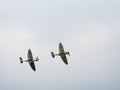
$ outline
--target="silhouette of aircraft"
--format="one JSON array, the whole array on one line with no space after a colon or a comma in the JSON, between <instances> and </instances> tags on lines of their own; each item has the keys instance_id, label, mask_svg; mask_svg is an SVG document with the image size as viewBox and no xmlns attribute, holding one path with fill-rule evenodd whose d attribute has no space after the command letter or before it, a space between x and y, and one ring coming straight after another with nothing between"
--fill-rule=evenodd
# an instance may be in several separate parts
<instances>
[{"instance_id":1,"label":"silhouette of aircraft","mask_svg":"<svg viewBox=\"0 0 120 90\"><path fill-rule=\"evenodd\" d=\"M52 52L51 50L51 55L54 59L55 56L60 56L63 61L66 65L68 65L68 61L67 60L66 55L69 55L70 57L70 53L69 52L65 52L64 49L64 48L61 42L59 44L59 54L54 54L53 50Z\"/></svg>"},{"instance_id":2,"label":"silhouette of aircraft","mask_svg":"<svg viewBox=\"0 0 120 90\"><path fill-rule=\"evenodd\" d=\"M36 70L34 62L37 61L39 61L38 56L37 59L36 57L34 61L31 50L29 48L28 53L28 59L27 60L23 60L22 57L19 57L21 65L23 62L28 62L33 71L37 71Z\"/></svg>"}]
</instances>

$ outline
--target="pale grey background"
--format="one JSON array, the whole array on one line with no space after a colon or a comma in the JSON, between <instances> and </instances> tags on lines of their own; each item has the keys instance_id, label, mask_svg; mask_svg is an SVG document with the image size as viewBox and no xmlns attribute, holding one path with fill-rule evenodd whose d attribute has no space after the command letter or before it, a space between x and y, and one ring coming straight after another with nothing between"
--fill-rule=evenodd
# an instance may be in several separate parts
<instances>
[{"instance_id":1,"label":"pale grey background","mask_svg":"<svg viewBox=\"0 0 120 90\"><path fill-rule=\"evenodd\" d=\"M120 0L0 0L0 90L119 90L120 88ZM58 42L62 42L66 51L70 51L71 55L68 59L69 64L67 67L58 56L53 60L49 52L52 50L57 53L58 51ZM32 71L27 62L21 65L18 58L21 56L25 59L27 59L27 49L31 48L34 57L39 56L40 61L36 63L37 72Z\"/></svg>"}]
</instances>

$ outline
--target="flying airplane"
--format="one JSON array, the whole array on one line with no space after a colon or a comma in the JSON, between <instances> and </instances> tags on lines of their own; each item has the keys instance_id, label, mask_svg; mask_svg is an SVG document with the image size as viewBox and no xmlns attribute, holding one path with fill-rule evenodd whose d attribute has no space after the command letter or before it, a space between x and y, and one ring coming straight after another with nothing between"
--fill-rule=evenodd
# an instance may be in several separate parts
<instances>
[{"instance_id":1,"label":"flying airplane","mask_svg":"<svg viewBox=\"0 0 120 90\"><path fill-rule=\"evenodd\" d=\"M36 70L34 62L37 61L39 61L38 56L37 59L36 57L34 61L31 50L29 48L28 53L28 59L27 60L23 60L22 57L19 57L21 65L23 62L28 62L33 71L37 71Z\"/></svg>"},{"instance_id":2,"label":"flying airplane","mask_svg":"<svg viewBox=\"0 0 120 90\"><path fill-rule=\"evenodd\" d=\"M63 61L66 65L68 65L68 61L67 60L66 55L69 55L70 57L70 53L69 52L65 52L64 49L64 48L61 42L59 44L59 54L54 54L53 50L52 52L51 50L51 55L54 59L55 56L60 56Z\"/></svg>"}]
</instances>

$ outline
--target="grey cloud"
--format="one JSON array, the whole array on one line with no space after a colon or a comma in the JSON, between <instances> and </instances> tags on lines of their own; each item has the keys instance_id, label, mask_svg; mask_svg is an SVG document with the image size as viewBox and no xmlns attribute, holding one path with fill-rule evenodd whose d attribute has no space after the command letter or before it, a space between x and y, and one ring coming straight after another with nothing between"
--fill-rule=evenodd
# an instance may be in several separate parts
<instances>
[{"instance_id":1,"label":"grey cloud","mask_svg":"<svg viewBox=\"0 0 120 90\"><path fill-rule=\"evenodd\" d=\"M9 1L5 0L0 2L0 43L1 41L0 48L0 56L1 60L0 69L0 89L5 90L25 90L27 89L32 90L36 89L37 90L57 90L55 89L62 90L67 90L65 89L71 90L75 89L76 90L82 89L87 90L96 90L100 89L105 90L107 89L112 90L119 89L120 77L120 70L119 72L120 64L119 58L120 47L119 49L120 43L120 39L119 41L120 36L119 25L120 21L119 12L119 6L120 0L97 0L99 1L93 0L69 0L71 1L63 0L58 1L54 0L35 1L29 0L31 1L25 0L17 1L13 0ZM26 59L27 57L27 52L28 48L31 48L34 57L39 56L40 60L36 65L37 71L32 73L32 71L27 63L24 63L22 66L19 62L18 58L21 56ZM68 57L69 65L65 66L61 59L57 56L54 60L50 55L50 51L58 52L58 42L62 42L65 48L65 50L70 51L71 55L72 56Z\"/></svg>"}]
</instances>

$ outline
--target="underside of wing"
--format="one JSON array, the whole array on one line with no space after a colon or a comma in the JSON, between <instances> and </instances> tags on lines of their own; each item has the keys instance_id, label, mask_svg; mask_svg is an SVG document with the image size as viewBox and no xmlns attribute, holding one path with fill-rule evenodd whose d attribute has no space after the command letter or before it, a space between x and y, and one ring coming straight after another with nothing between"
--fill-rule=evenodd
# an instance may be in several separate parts
<instances>
[{"instance_id":1,"label":"underside of wing","mask_svg":"<svg viewBox=\"0 0 120 90\"><path fill-rule=\"evenodd\" d=\"M62 58L62 59L65 64L68 65L68 62L66 56L65 55L60 57Z\"/></svg>"},{"instance_id":2,"label":"underside of wing","mask_svg":"<svg viewBox=\"0 0 120 90\"><path fill-rule=\"evenodd\" d=\"M31 65L32 70L36 71L35 65L33 61L31 62L29 62L30 67Z\"/></svg>"},{"instance_id":3,"label":"underside of wing","mask_svg":"<svg viewBox=\"0 0 120 90\"><path fill-rule=\"evenodd\" d=\"M33 58L31 50L29 48L28 53L28 59L32 59L33 61Z\"/></svg>"}]
</instances>

